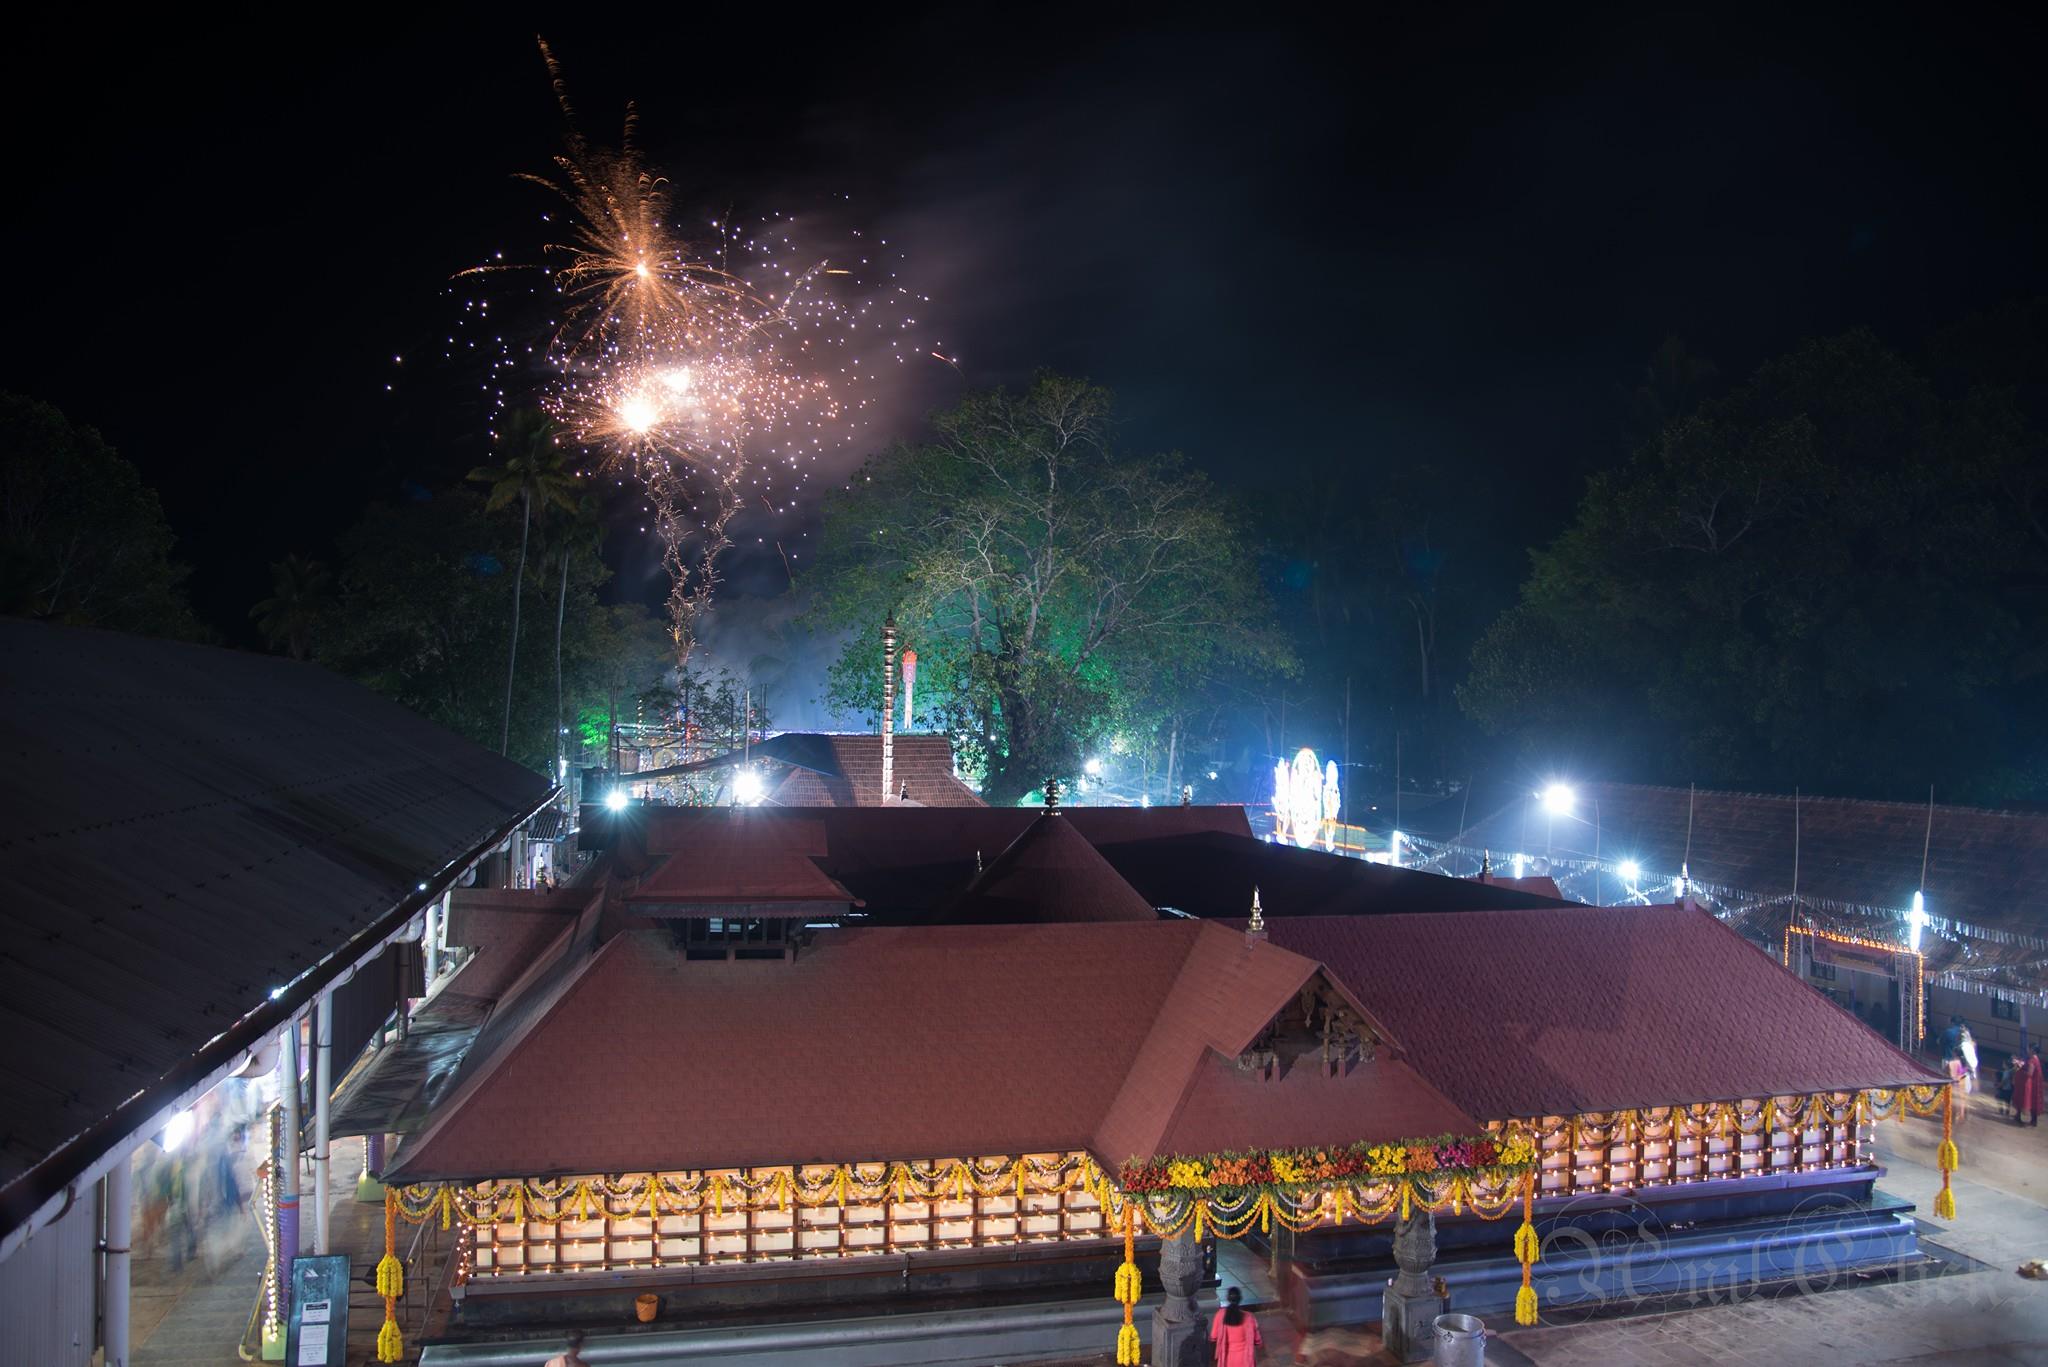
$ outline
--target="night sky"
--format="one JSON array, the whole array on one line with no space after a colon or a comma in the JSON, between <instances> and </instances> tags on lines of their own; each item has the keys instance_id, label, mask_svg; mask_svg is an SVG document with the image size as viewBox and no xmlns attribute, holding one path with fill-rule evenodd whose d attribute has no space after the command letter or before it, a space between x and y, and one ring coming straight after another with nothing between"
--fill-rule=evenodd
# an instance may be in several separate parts
<instances>
[{"instance_id":1,"label":"night sky","mask_svg":"<svg viewBox=\"0 0 2048 1367\"><path fill-rule=\"evenodd\" d=\"M893 239L961 375L934 364L904 388L876 437L913 433L917 414L972 385L1021 381L1040 365L1084 373L1120 391L1132 446L1181 448L1229 481L1279 480L1317 460L1354 467L1364 497L1377 470L1419 459L1440 468L1496 559L1485 576L1505 602L1532 545L1560 528L1586 473L1620 454L1621 398L1661 339L1676 333L1733 379L1806 337L1867 323L1906 351L1974 309L2043 292L2036 50L2016 17L1796 20L1711 10L1589 19L1474 11L1283 32L1173 22L1105 28L1108 11L1003 13L1000 27L960 6L882 29L878 10L806 18L679 7L647 22L589 9L572 20L495 10L460 20L348 8L319 27L281 28L272 11L118 27L97 13L17 47L6 94L14 180L5 227L12 273L5 383L100 427L160 491L203 616L233 641L249 639L246 608L267 591L266 563L295 548L322 556L368 501L452 480L485 457L474 370L438 359L456 314L449 276L495 251L531 245L547 197L512 175L546 169L562 129L532 38L554 43L587 132L609 137L628 99L639 102L643 146L694 211L832 210ZM654 568L625 536L614 547L629 594ZM743 564L739 587L760 594L779 581Z\"/></svg>"}]
</instances>

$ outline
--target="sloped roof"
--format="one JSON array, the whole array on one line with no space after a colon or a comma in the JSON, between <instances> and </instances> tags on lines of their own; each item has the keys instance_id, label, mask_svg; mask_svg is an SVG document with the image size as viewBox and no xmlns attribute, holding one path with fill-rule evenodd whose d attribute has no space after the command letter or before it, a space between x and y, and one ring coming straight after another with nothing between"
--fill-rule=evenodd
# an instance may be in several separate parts
<instances>
[{"instance_id":1,"label":"sloped roof","mask_svg":"<svg viewBox=\"0 0 2048 1367\"><path fill-rule=\"evenodd\" d=\"M1157 913L1108 863L1061 812L1043 812L977 876L961 896L938 913L935 919L951 924L996 924L1054 921L1145 921L1157 919Z\"/></svg>"},{"instance_id":2,"label":"sloped roof","mask_svg":"<svg viewBox=\"0 0 2048 1367\"><path fill-rule=\"evenodd\" d=\"M1265 917L1353 915L1484 908L1533 908L1556 904L1553 899L1530 891L1372 863L1333 853L1259 840L1247 835L1200 832L1123 845L1104 843L1102 853L1155 906L1166 906L1201 917L1238 918L1248 913L1253 887L1258 887Z\"/></svg>"},{"instance_id":3,"label":"sloped roof","mask_svg":"<svg viewBox=\"0 0 2048 1367\"><path fill-rule=\"evenodd\" d=\"M2004 811L1936 804L1930 834L1928 805L1800 796L1786 796L1613 783L1581 784L1574 816L1547 821L1536 799L1518 798L1463 833L1456 843L1468 848L1543 853L1580 861L1594 857L1596 811L1599 854L1610 863L1626 857L1667 880L1688 860L1694 880L1762 898L1791 892L1796 842L1800 899L1854 908L1906 909L1920 883L1923 842L1927 850L1926 898L1931 925L1945 922L2027 936L2048 946L2048 813Z\"/></svg>"},{"instance_id":4,"label":"sloped roof","mask_svg":"<svg viewBox=\"0 0 2048 1367\"><path fill-rule=\"evenodd\" d=\"M1070 824L1149 907L1169 907L1200 917L1229 918L1244 916L1256 884L1268 917L1555 905L1551 899L1522 890L1399 868L1254 839L1242 807L1072 807L1062 807L1060 819ZM977 855L985 867L1040 817L1036 808L919 808L891 807L755 808L736 814L802 842L824 871L864 902L870 917L921 921L956 898L977 876ZM651 852L687 849L701 831L733 816L721 808L652 808L639 812Z\"/></svg>"},{"instance_id":5,"label":"sloped roof","mask_svg":"<svg viewBox=\"0 0 2048 1367\"><path fill-rule=\"evenodd\" d=\"M822 828L813 823L776 821L749 810L711 809L711 819L691 824L688 839L676 839L674 831L665 833L664 854L656 865L625 892L623 901L644 908L662 904L677 907L753 904L836 903L843 907L857 900L852 893L821 870L816 855L823 852Z\"/></svg>"},{"instance_id":6,"label":"sloped roof","mask_svg":"<svg viewBox=\"0 0 2048 1367\"><path fill-rule=\"evenodd\" d=\"M195 1057L299 1004L292 990L276 1004L269 995L360 938L382 934L436 886L539 807L552 789L546 780L320 668L283 659L105 632L0 619L0 743L9 765L0 814L0 1023L10 1044L0 1062L0 1168L8 1225L20 1218L16 1180L89 1131L104 1140L83 1163L126 1134L107 1132L120 1108L161 1107L194 1081Z\"/></svg>"},{"instance_id":7,"label":"sloped roof","mask_svg":"<svg viewBox=\"0 0 2048 1367\"><path fill-rule=\"evenodd\" d=\"M1268 923L1273 941L1320 962L1402 1042L1415 1066L1461 1108L1485 1120L1928 1082L1934 1076L1702 909L1656 906L1281 919Z\"/></svg>"},{"instance_id":8,"label":"sloped roof","mask_svg":"<svg viewBox=\"0 0 2048 1367\"><path fill-rule=\"evenodd\" d=\"M1297 1066L1283 1074L1286 1090L1239 1073L1233 1062L1265 1028L1321 970L1314 961L1214 926L1194 941L1171 996L1164 1002L1095 1138L1094 1151L1110 1163L1165 1152L1203 1152L1298 1142L1330 1143L1435 1133L1474 1125L1400 1059L1385 1053L1341 1079L1322 1078L1316 1068Z\"/></svg>"},{"instance_id":9,"label":"sloped roof","mask_svg":"<svg viewBox=\"0 0 2048 1367\"><path fill-rule=\"evenodd\" d=\"M1217 925L1156 921L1144 923L860 928L825 932L794 961L710 962L685 960L661 932L624 931L590 957L570 950L572 981L490 1049L423 1133L403 1147L393 1175L407 1181L1037 1152L1154 1142L1163 1135L1207 1050L1234 1053L1287 1006L1315 965ZM1198 1123L1222 1134L1230 1115L1253 1115L1263 1081L1237 1073L1205 1082ZM1401 1064L1387 1060L1388 1082L1361 1074L1318 1081L1337 1091L1402 1088ZM1394 1137L1363 1102L1337 1119L1374 1125L1367 1133L1319 1133L1318 1142ZM1133 1087L1130 1077L1142 1054L1159 1087Z\"/></svg>"}]
</instances>

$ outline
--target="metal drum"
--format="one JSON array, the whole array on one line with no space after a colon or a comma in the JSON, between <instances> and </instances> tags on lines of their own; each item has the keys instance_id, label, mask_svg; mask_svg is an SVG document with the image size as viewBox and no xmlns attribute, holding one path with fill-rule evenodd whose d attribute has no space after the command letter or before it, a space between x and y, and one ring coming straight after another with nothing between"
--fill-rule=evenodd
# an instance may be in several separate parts
<instances>
[{"instance_id":1,"label":"metal drum","mask_svg":"<svg viewBox=\"0 0 2048 1367\"><path fill-rule=\"evenodd\" d=\"M1484 1367L1486 1334L1483 1322L1475 1316L1454 1313L1438 1315L1433 1322L1435 1334L1434 1367Z\"/></svg>"}]
</instances>

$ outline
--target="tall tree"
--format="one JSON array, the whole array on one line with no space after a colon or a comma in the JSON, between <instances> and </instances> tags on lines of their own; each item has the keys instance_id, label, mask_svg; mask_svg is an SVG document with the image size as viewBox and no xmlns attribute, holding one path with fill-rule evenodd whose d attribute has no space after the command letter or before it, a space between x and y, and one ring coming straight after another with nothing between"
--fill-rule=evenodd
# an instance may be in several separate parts
<instances>
[{"instance_id":1,"label":"tall tree","mask_svg":"<svg viewBox=\"0 0 2048 1367\"><path fill-rule=\"evenodd\" d=\"M521 510L521 540L513 581L512 624L508 648L504 714L501 735L501 753L508 753L525 571L532 523L537 509L544 515L548 509L572 510L576 478L558 441L554 423L543 414L524 409L510 415L500 439L504 457L501 465L475 467L467 478L489 486L487 511L495 512L517 500Z\"/></svg>"},{"instance_id":2,"label":"tall tree","mask_svg":"<svg viewBox=\"0 0 2048 1367\"><path fill-rule=\"evenodd\" d=\"M1861 331L1809 345L1764 367L1747 384L1669 424L1625 465L1592 480L1571 528L1536 556L1519 603L1481 639L1460 701L1487 728L1621 776L1921 797L1930 781L1961 800L2004 800L2048 793L2048 752L2023 723L2048 703L2037 643L2048 626L2048 546L2028 526L2038 503L2020 473L2039 464L2042 441L2023 408L1982 390L1947 400L1902 358Z\"/></svg>"},{"instance_id":3,"label":"tall tree","mask_svg":"<svg viewBox=\"0 0 2048 1367\"><path fill-rule=\"evenodd\" d=\"M554 667L556 702L556 778L561 777L568 732L568 718L564 709L562 647L571 568L582 554L599 550L603 527L599 502L590 491L579 489L568 507L551 528L549 557L555 565L558 576L558 595L554 643Z\"/></svg>"},{"instance_id":4,"label":"tall tree","mask_svg":"<svg viewBox=\"0 0 2048 1367\"><path fill-rule=\"evenodd\" d=\"M91 428L73 423L51 404L0 392L0 613L154 635L194 638L201 631L186 602L183 585L187 570L172 558L173 538L155 493L144 484L136 467L121 457Z\"/></svg>"},{"instance_id":5,"label":"tall tree","mask_svg":"<svg viewBox=\"0 0 2048 1367\"><path fill-rule=\"evenodd\" d=\"M871 707L876 657L858 652L891 611L920 655L919 693L977 743L991 800L1015 801L1049 775L1070 775L1140 678L1165 669L1200 677L1269 652L1279 654L1258 576L1225 499L1179 456L1127 456L1113 449L1111 395L1084 380L1043 374L1027 391L978 393L932 419L933 441L899 447L872 461L826 503L821 560L807 577L818 623L857 632L835 675L831 699L848 710Z\"/></svg>"},{"instance_id":6,"label":"tall tree","mask_svg":"<svg viewBox=\"0 0 2048 1367\"><path fill-rule=\"evenodd\" d=\"M344 593L340 609L313 641L317 659L483 745L503 727L500 690L514 584L509 570L520 536L509 508L489 515L482 494L460 487L425 499L372 508L341 540ZM628 707L663 686L669 663L664 634L655 618L639 605L601 606L597 595L608 574L590 541L573 550L562 618L562 702L558 709L551 682L529 669L514 692L509 755L540 772L558 773L559 716L608 711L616 698ZM552 628L544 615L522 620L523 654L546 652ZM591 742L593 760L603 752L602 734Z\"/></svg>"},{"instance_id":7,"label":"tall tree","mask_svg":"<svg viewBox=\"0 0 2048 1367\"><path fill-rule=\"evenodd\" d=\"M310 660L315 633L337 605L332 572L325 564L293 553L272 565L273 594L252 607L250 615L272 649L282 649L291 659Z\"/></svg>"}]
</instances>

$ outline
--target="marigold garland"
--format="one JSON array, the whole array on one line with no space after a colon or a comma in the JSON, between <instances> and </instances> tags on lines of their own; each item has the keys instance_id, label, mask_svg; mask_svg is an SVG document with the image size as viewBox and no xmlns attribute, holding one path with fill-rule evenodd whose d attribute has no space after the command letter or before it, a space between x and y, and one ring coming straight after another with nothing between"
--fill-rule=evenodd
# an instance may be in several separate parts
<instances>
[{"instance_id":1,"label":"marigold garland","mask_svg":"<svg viewBox=\"0 0 2048 1367\"><path fill-rule=\"evenodd\" d=\"M385 1252L376 1269L375 1280L377 1293L384 1299L385 1318L377 1336L376 1349L378 1360L384 1363L397 1362L402 1355L403 1343L396 1316L396 1301L403 1293L403 1265L396 1256L396 1223L399 1211L397 1193L387 1187L385 1203Z\"/></svg>"}]
</instances>

